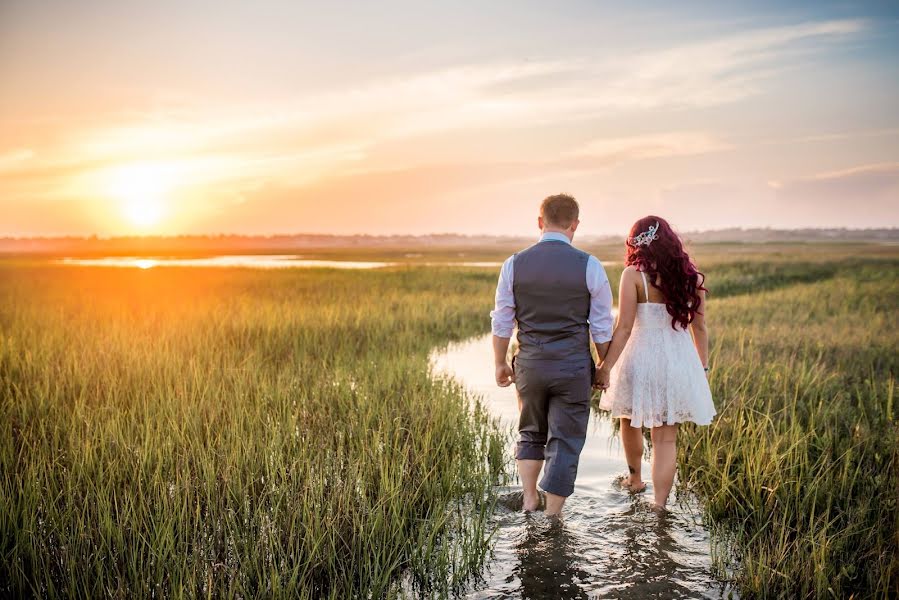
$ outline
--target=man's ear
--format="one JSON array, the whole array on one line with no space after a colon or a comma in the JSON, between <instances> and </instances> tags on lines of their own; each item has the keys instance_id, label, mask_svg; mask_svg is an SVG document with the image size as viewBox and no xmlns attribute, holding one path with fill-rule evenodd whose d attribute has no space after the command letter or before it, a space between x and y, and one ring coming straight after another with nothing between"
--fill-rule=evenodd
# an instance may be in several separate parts
<instances>
[{"instance_id":1,"label":"man's ear","mask_svg":"<svg viewBox=\"0 0 899 600\"><path fill-rule=\"evenodd\" d=\"M537 220L538 226L538 228L542 231L544 228L544 220L542 216L538 216Z\"/></svg>"},{"instance_id":2,"label":"man's ear","mask_svg":"<svg viewBox=\"0 0 899 600\"><path fill-rule=\"evenodd\" d=\"M575 232L579 224L579 219L575 219L572 223L570 227L570 231L573 233Z\"/></svg>"}]
</instances>

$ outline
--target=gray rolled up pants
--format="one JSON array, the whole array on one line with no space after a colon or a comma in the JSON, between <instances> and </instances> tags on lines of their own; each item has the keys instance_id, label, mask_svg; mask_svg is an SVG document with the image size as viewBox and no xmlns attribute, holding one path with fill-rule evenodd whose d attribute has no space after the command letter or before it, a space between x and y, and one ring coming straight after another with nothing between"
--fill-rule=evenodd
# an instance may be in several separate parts
<instances>
[{"instance_id":1,"label":"gray rolled up pants","mask_svg":"<svg viewBox=\"0 0 899 600\"><path fill-rule=\"evenodd\" d=\"M515 384L521 405L519 425L519 440L516 447L516 460L545 460L540 488L555 495L566 497L573 493L579 458L585 442L590 412L590 403L595 367L592 357L588 354L582 358L559 360L522 359L515 357L512 363L515 375Z\"/></svg>"}]
</instances>

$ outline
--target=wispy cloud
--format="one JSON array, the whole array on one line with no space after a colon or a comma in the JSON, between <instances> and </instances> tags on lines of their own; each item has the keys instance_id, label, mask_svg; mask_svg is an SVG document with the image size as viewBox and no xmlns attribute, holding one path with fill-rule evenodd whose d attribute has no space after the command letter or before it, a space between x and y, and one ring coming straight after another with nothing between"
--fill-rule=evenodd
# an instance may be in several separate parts
<instances>
[{"instance_id":1,"label":"wispy cloud","mask_svg":"<svg viewBox=\"0 0 899 600\"><path fill-rule=\"evenodd\" d=\"M678 131L625 137L597 139L571 152L571 156L592 158L601 163L613 163L654 158L703 154L727 149L732 147L708 132Z\"/></svg>"},{"instance_id":2,"label":"wispy cloud","mask_svg":"<svg viewBox=\"0 0 899 600\"><path fill-rule=\"evenodd\" d=\"M803 180L828 180L841 179L864 175L893 174L899 175L899 162L890 162L888 163L882 163L863 165L841 170L825 172L816 174Z\"/></svg>"},{"instance_id":3,"label":"wispy cloud","mask_svg":"<svg viewBox=\"0 0 899 600\"><path fill-rule=\"evenodd\" d=\"M692 43L616 57L570 57L549 60L500 62L458 66L377 81L373 84L226 110L200 105L140 116L129 115L110 126L72 132L69 142L54 152L87 161L96 158L138 159L163 153L168 157L179 153L212 152L272 156L273 152L302 153L321 145L352 146L362 153L380 143L442 133L563 123L626 112L695 106L701 107L733 102L762 90L761 82L791 54L836 41L864 29L863 21L843 20L755 30Z\"/></svg>"},{"instance_id":4,"label":"wispy cloud","mask_svg":"<svg viewBox=\"0 0 899 600\"><path fill-rule=\"evenodd\" d=\"M865 226L893 226L899 219L899 161L869 164L833 171L820 172L809 176L774 182L771 186L775 191L781 213L799 219L803 219L813 226L820 226L829 223L845 223L847 212L863 206L864 211L856 211L852 220Z\"/></svg>"},{"instance_id":5,"label":"wispy cloud","mask_svg":"<svg viewBox=\"0 0 899 600\"><path fill-rule=\"evenodd\" d=\"M821 172L784 181L778 180L769 181L769 186L776 189L781 189L787 186L815 182L822 182L860 178L878 177L883 176L893 178L899 177L899 162L884 162L857 166L838 170Z\"/></svg>"},{"instance_id":6,"label":"wispy cloud","mask_svg":"<svg viewBox=\"0 0 899 600\"><path fill-rule=\"evenodd\" d=\"M839 20L753 30L639 54L622 62L619 68L620 75L611 82L605 97L610 107L625 110L684 106L705 107L733 102L763 91L762 82L791 62L787 58L843 39L864 29L864 22L857 20Z\"/></svg>"},{"instance_id":7,"label":"wispy cloud","mask_svg":"<svg viewBox=\"0 0 899 600\"><path fill-rule=\"evenodd\" d=\"M20 149L16 150L13 150L0 154L0 171L9 170L19 168L25 163L35 157L34 151L27 149Z\"/></svg>"},{"instance_id":8,"label":"wispy cloud","mask_svg":"<svg viewBox=\"0 0 899 600\"><path fill-rule=\"evenodd\" d=\"M619 54L552 56L530 61L495 59L387 77L371 83L235 105L200 101L188 93L158 112L103 114L33 149L0 149L1 190L9 197L48 196L83 186L87 190L110 164L134 161L165 161L179 165L179 179L184 185L205 186L211 197L260 201L271 188L282 190L280 202L299 189L323 189L347 199L374 183L384 187L376 197L395 203L387 189L407 180L416 191L427 196L429 188L458 191L457 185L436 182L439 177L471 187L525 177L539 178L567 172L576 174L638 160L707 154L732 148L726 136L703 124L698 131L678 129L677 116L654 120L654 127L632 120L640 135L604 137L594 123L714 107L741 101L764 92L773 75L865 31L866 23L859 20L831 20L736 32L661 48L623 48ZM505 137L510 158L471 159L468 147L453 140L463 136ZM540 128L566 130L551 147L527 152L514 146L514 136L533 131L536 138Z\"/></svg>"}]
</instances>

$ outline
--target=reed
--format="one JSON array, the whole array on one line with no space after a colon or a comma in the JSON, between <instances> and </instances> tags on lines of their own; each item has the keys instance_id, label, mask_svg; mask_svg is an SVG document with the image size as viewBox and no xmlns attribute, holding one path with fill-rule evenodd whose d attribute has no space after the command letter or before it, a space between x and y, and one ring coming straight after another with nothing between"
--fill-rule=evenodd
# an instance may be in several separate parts
<instances>
[{"instance_id":1,"label":"reed","mask_svg":"<svg viewBox=\"0 0 899 600\"><path fill-rule=\"evenodd\" d=\"M163 269L142 272L19 264L0 267L0 592L60 596L243 596L346 597L447 596L462 588L488 557L494 484L504 481L504 439L489 416L456 385L428 377L427 356L433 346L487 331L496 269L405 267L374 272ZM719 414L710 428L682 427L678 476L684 492L698 495L717 534L716 561L750 597L888 597L899 585L899 411L894 395L899 335L895 326L899 293L899 259L880 249L873 257L807 248L796 259L751 248L708 261L709 317L713 342L711 383ZM614 283L621 267L608 269Z\"/></svg>"},{"instance_id":2,"label":"reed","mask_svg":"<svg viewBox=\"0 0 899 600\"><path fill-rule=\"evenodd\" d=\"M433 278L433 271L401 269L382 273L319 271L278 272L165 269L146 271L16 266L0 274L0 594L94 597L391 597L404 588L444 596L479 568L488 550L492 487L500 477L501 438L482 409L473 411L459 387L429 378L426 355L434 344L482 331L485 315L469 299L484 289L482 277L461 271Z\"/></svg>"},{"instance_id":3,"label":"reed","mask_svg":"<svg viewBox=\"0 0 899 600\"><path fill-rule=\"evenodd\" d=\"M899 305L899 262L852 260L810 266L804 278L792 267L793 285L745 285L749 292L720 298L708 304L713 333L711 388L720 414L711 428L684 427L679 454L681 480L701 497L711 520L728 531L730 543L718 558L722 567L735 568L741 589L757 597L825 598L890 597L899 587L899 413L894 399L899 343L896 321ZM724 290L733 289L733 266L709 277L713 292L719 275ZM767 283L769 273L759 275Z\"/></svg>"}]
</instances>

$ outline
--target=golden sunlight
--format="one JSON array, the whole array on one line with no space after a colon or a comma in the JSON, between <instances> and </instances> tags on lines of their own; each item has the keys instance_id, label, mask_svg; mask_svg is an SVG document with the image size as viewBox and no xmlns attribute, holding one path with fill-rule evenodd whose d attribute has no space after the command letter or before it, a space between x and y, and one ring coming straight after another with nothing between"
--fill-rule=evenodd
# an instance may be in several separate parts
<instances>
[{"instance_id":1,"label":"golden sunlight","mask_svg":"<svg viewBox=\"0 0 899 600\"><path fill-rule=\"evenodd\" d=\"M148 228L160 223L167 211L168 197L175 183L175 173L170 165L155 163L132 163L115 167L109 171L105 178L107 191L120 205L122 216L131 224L139 228Z\"/></svg>"}]
</instances>

